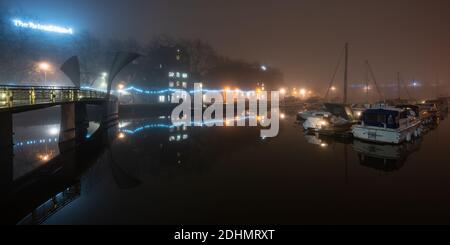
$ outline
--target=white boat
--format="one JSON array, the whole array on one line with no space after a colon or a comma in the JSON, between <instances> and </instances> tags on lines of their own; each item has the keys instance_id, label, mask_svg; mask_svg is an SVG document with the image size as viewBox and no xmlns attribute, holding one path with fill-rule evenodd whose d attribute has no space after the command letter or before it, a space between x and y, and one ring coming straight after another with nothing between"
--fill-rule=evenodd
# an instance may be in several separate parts
<instances>
[{"instance_id":1,"label":"white boat","mask_svg":"<svg viewBox=\"0 0 450 245\"><path fill-rule=\"evenodd\" d=\"M329 135L340 136L345 137L350 136L351 126L355 123L352 111L350 107L345 105L340 104L328 103L324 104L325 111L318 113L319 112L312 113L312 116L307 117L303 124L304 129L309 132L316 132L322 135Z\"/></svg>"},{"instance_id":2,"label":"white boat","mask_svg":"<svg viewBox=\"0 0 450 245\"><path fill-rule=\"evenodd\" d=\"M329 116L332 114L323 110L304 110L306 111L299 112L297 115L297 119L300 120L306 120L310 117L318 117Z\"/></svg>"},{"instance_id":3,"label":"white boat","mask_svg":"<svg viewBox=\"0 0 450 245\"><path fill-rule=\"evenodd\" d=\"M419 137L421 134L421 122L420 120L413 110L403 108L385 107L381 107L379 108L372 108L364 111L361 117L361 123L352 126L352 133L354 137L362 140L381 143L399 144L405 141L409 141L414 137Z\"/></svg>"}]
</instances>

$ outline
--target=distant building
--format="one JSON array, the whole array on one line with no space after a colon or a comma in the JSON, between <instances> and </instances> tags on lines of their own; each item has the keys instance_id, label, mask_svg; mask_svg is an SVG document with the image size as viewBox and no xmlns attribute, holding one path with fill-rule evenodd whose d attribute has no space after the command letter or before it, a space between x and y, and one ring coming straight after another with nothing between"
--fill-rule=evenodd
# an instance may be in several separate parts
<instances>
[{"instance_id":1,"label":"distant building","mask_svg":"<svg viewBox=\"0 0 450 245\"><path fill-rule=\"evenodd\" d=\"M189 55L180 47L177 46L173 47L159 47L151 54L153 62L147 69L151 69L151 78L147 83L149 86L144 85L146 90L157 91L164 91L164 93L160 92L156 93L139 95L137 94L132 95L132 101L128 100L129 102L136 103L170 103L171 99L171 90L179 89L188 90L193 89L193 83L191 79L191 75L189 72Z\"/></svg>"}]
</instances>

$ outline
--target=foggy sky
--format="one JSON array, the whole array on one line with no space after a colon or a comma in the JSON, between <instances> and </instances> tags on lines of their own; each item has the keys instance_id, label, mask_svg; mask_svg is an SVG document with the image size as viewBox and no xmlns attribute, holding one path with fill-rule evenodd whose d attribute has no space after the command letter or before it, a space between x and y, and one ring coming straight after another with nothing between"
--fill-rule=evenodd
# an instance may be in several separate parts
<instances>
[{"instance_id":1,"label":"foggy sky","mask_svg":"<svg viewBox=\"0 0 450 245\"><path fill-rule=\"evenodd\" d=\"M76 30L89 30L98 37L106 39L112 37L124 39L131 38L144 42L159 34L168 34L176 37L199 38L208 42L222 54L234 58L240 58L250 61L258 61L281 69L285 75L285 81L296 86L306 86L322 90L327 86L345 42L350 42L350 83L361 83L364 77L364 60L369 59L379 83L392 83L396 78L396 72L400 71L405 79L415 79L429 83L434 83L438 76L442 83L450 83L450 3L446 0L285 0L158 0L151 1L137 0L79 0L75 1L59 0L14 0L11 5L18 7L43 21L72 26ZM337 80L339 86L342 81L341 72Z\"/></svg>"}]
</instances>

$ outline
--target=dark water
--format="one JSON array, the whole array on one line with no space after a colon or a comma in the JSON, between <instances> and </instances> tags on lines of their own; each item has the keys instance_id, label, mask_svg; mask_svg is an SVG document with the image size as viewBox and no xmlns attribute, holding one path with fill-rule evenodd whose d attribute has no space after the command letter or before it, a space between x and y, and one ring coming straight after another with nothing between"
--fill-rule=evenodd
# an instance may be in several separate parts
<instances>
[{"instance_id":1,"label":"dark water","mask_svg":"<svg viewBox=\"0 0 450 245\"><path fill-rule=\"evenodd\" d=\"M258 128L241 127L191 128L171 127L167 117L121 119L119 132L109 146L96 150L89 159L77 155L71 164L84 166L75 174L63 174L57 177L58 171L48 171L39 175L39 191L18 191L7 199L18 199L24 218L20 223L70 224L290 224L379 224L450 223L450 163L449 159L450 133L450 120L445 120L435 129L429 131L421 140L398 146L369 144L355 140L322 139L312 135L305 136L300 125L296 124L294 114L285 112L285 117L280 122L280 132L277 137L262 139ZM50 148L57 149L57 144L44 143L18 149L14 161L16 179L21 180L22 173L46 164L44 160L36 164L31 156ZM45 138L54 122L28 129L34 138ZM9 205L2 212L17 211L17 206ZM28 200L41 200L33 202L33 207L25 207ZM34 184L25 183L23 188ZM37 197L39 192L47 192Z\"/></svg>"}]
</instances>

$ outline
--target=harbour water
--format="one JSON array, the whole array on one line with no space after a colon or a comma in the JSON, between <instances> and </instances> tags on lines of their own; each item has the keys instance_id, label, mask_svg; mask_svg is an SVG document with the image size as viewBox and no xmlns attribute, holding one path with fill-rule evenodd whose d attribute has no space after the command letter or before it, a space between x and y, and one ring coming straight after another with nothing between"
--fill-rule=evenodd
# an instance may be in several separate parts
<instances>
[{"instance_id":1,"label":"harbour water","mask_svg":"<svg viewBox=\"0 0 450 245\"><path fill-rule=\"evenodd\" d=\"M18 127L27 128L26 136L15 135L15 140L26 144L14 146L14 179L20 181L23 176L32 175L43 183L38 191L16 191L22 196L13 200L6 193L2 199L2 217L9 222L55 224L259 224L263 223L280 224L369 224L386 223L391 224L438 223L447 224L450 217L450 164L448 150L450 143L450 120L442 120L439 126L413 142L397 146L372 144L356 140L344 140L305 135L301 125L295 123L295 112L284 112L280 121L280 131L278 137L261 139L259 128L245 127L172 127L166 114L153 117L121 118L117 135L110 144L99 149L89 158L67 156L75 166L84 166L76 175L58 175L58 170L33 173L41 167L52 163L51 158L59 154L57 144L52 139L58 137L53 129L58 123L58 118L47 118L37 126L35 121L22 121ZM90 125L95 131L96 123L94 119ZM33 183L24 183L25 188ZM43 160L43 153L49 156ZM37 143L27 144L29 140Z\"/></svg>"}]
</instances>

